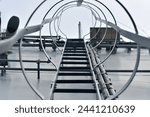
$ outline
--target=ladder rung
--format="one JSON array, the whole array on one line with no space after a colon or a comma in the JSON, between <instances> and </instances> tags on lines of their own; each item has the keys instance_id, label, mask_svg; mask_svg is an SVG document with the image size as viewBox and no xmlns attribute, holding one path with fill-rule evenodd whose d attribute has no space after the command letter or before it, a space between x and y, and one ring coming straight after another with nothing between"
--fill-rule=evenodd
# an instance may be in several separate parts
<instances>
[{"instance_id":1,"label":"ladder rung","mask_svg":"<svg viewBox=\"0 0 150 117\"><path fill-rule=\"evenodd\" d=\"M66 41L85 41L82 39L69 39Z\"/></svg>"},{"instance_id":2,"label":"ladder rung","mask_svg":"<svg viewBox=\"0 0 150 117\"><path fill-rule=\"evenodd\" d=\"M56 83L94 83L93 80L57 80Z\"/></svg>"},{"instance_id":3,"label":"ladder rung","mask_svg":"<svg viewBox=\"0 0 150 117\"><path fill-rule=\"evenodd\" d=\"M86 51L64 51L64 53L80 53L78 54L82 53L86 53Z\"/></svg>"},{"instance_id":4,"label":"ladder rung","mask_svg":"<svg viewBox=\"0 0 150 117\"><path fill-rule=\"evenodd\" d=\"M58 70L63 71L90 71L90 67L63 67L65 66L59 68L61 69Z\"/></svg>"},{"instance_id":5,"label":"ladder rung","mask_svg":"<svg viewBox=\"0 0 150 117\"><path fill-rule=\"evenodd\" d=\"M84 47L84 44L78 44L69 43L65 45L67 46L65 47Z\"/></svg>"},{"instance_id":6,"label":"ladder rung","mask_svg":"<svg viewBox=\"0 0 150 117\"><path fill-rule=\"evenodd\" d=\"M75 53L71 54L63 54L63 56L87 56L87 54L82 54Z\"/></svg>"},{"instance_id":7,"label":"ladder rung","mask_svg":"<svg viewBox=\"0 0 150 117\"><path fill-rule=\"evenodd\" d=\"M67 44L71 44L80 45L84 45L84 41L67 41Z\"/></svg>"},{"instance_id":8,"label":"ladder rung","mask_svg":"<svg viewBox=\"0 0 150 117\"><path fill-rule=\"evenodd\" d=\"M64 57L61 59L70 60L88 60L88 58L86 57Z\"/></svg>"},{"instance_id":9,"label":"ladder rung","mask_svg":"<svg viewBox=\"0 0 150 117\"><path fill-rule=\"evenodd\" d=\"M85 50L85 47L66 47L65 50Z\"/></svg>"},{"instance_id":10,"label":"ladder rung","mask_svg":"<svg viewBox=\"0 0 150 117\"><path fill-rule=\"evenodd\" d=\"M93 75L89 72L78 72L70 73L62 72L64 73L61 72L57 74L59 75L57 76L91 76Z\"/></svg>"},{"instance_id":11,"label":"ladder rung","mask_svg":"<svg viewBox=\"0 0 150 117\"><path fill-rule=\"evenodd\" d=\"M96 90L94 89L54 89L54 93L96 93Z\"/></svg>"},{"instance_id":12,"label":"ladder rung","mask_svg":"<svg viewBox=\"0 0 150 117\"><path fill-rule=\"evenodd\" d=\"M84 62L80 61L82 62L78 61L79 62L73 61L62 61L61 64L83 64L81 65L85 64L89 64L89 62Z\"/></svg>"},{"instance_id":13,"label":"ladder rung","mask_svg":"<svg viewBox=\"0 0 150 117\"><path fill-rule=\"evenodd\" d=\"M68 46L69 44L74 46L75 45L83 45L84 47L84 42L82 41L71 41L67 42Z\"/></svg>"}]
</instances>

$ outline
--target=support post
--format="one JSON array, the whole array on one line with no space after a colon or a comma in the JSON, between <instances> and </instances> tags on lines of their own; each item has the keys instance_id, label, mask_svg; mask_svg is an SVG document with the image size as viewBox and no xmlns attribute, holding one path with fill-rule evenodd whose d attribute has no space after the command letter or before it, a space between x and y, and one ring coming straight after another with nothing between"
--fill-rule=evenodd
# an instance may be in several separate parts
<instances>
[{"instance_id":1,"label":"support post","mask_svg":"<svg viewBox=\"0 0 150 117\"><path fill-rule=\"evenodd\" d=\"M39 39L39 50L42 51L42 44L43 44L44 49L46 46L45 42L46 43L45 38L44 37L44 41L43 39L41 44L41 41Z\"/></svg>"},{"instance_id":2,"label":"support post","mask_svg":"<svg viewBox=\"0 0 150 117\"><path fill-rule=\"evenodd\" d=\"M81 39L81 22L79 22L78 27L79 35L79 39Z\"/></svg>"},{"instance_id":3,"label":"support post","mask_svg":"<svg viewBox=\"0 0 150 117\"><path fill-rule=\"evenodd\" d=\"M40 60L37 60L37 77L39 81L40 78Z\"/></svg>"},{"instance_id":4,"label":"support post","mask_svg":"<svg viewBox=\"0 0 150 117\"><path fill-rule=\"evenodd\" d=\"M1 10L0 13L0 39L2 37L1 32Z\"/></svg>"},{"instance_id":5,"label":"support post","mask_svg":"<svg viewBox=\"0 0 150 117\"><path fill-rule=\"evenodd\" d=\"M4 74L3 68L1 71L1 76L5 75Z\"/></svg>"}]
</instances>

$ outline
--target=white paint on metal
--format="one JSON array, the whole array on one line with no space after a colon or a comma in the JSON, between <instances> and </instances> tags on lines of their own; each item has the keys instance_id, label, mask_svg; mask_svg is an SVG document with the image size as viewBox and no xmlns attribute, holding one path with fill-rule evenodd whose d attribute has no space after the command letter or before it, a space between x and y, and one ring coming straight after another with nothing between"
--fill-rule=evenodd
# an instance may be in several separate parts
<instances>
[{"instance_id":1,"label":"white paint on metal","mask_svg":"<svg viewBox=\"0 0 150 117\"><path fill-rule=\"evenodd\" d=\"M51 18L49 19L44 20L41 24L33 26L30 26L24 29L21 29L16 32L13 36L7 39L1 40L0 41L0 54L3 53L7 52L19 39L23 38L24 35L33 33L41 30L44 24L45 24L49 23L52 19Z\"/></svg>"}]
</instances>

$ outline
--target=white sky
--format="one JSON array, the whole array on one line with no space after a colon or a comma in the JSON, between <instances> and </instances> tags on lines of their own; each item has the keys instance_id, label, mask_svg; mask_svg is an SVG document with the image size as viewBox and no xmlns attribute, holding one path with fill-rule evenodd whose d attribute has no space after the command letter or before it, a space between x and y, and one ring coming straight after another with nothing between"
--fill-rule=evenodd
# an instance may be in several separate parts
<instances>
[{"instance_id":1,"label":"white sky","mask_svg":"<svg viewBox=\"0 0 150 117\"><path fill-rule=\"evenodd\" d=\"M14 15L19 16L21 22L20 27L20 28L24 26L28 18L32 12L36 7L42 0L0 0L0 10L2 13L2 29L6 28L9 18ZM81 21L82 25L82 31L85 30L84 34L85 32L86 34L89 30L89 27L92 25L91 20L91 16L90 11L89 11L84 8L73 8L64 13L62 20L61 26L62 30L70 36L77 36L78 34L78 22ZM145 32L147 35L148 36L150 36L150 1L148 0L120 0L128 9L136 22L141 31ZM124 28L131 29L127 27L132 27L132 26L128 18L122 9L116 4L115 0L99 0L107 4L117 18L117 20L121 23ZM30 24L37 24L41 22L42 17L47 10L48 9L58 0L47 0L47 4L42 7L36 15L32 19ZM87 1L95 1L93 0L84 0ZM52 12L49 16L51 17L52 16ZM87 26L87 25L89 25L88 29ZM68 1L70 0L66 0Z\"/></svg>"}]
</instances>

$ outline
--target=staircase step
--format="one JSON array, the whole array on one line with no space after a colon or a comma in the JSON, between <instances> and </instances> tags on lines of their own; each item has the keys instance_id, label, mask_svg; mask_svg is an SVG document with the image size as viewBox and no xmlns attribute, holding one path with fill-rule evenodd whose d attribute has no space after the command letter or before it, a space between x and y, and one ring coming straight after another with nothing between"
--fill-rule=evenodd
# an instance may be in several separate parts
<instances>
[{"instance_id":1,"label":"staircase step","mask_svg":"<svg viewBox=\"0 0 150 117\"><path fill-rule=\"evenodd\" d=\"M96 90L94 89L56 89L58 88L54 89L54 93L96 93Z\"/></svg>"},{"instance_id":2,"label":"staircase step","mask_svg":"<svg viewBox=\"0 0 150 117\"><path fill-rule=\"evenodd\" d=\"M57 80L56 84L57 83L94 83L93 80Z\"/></svg>"}]
</instances>

